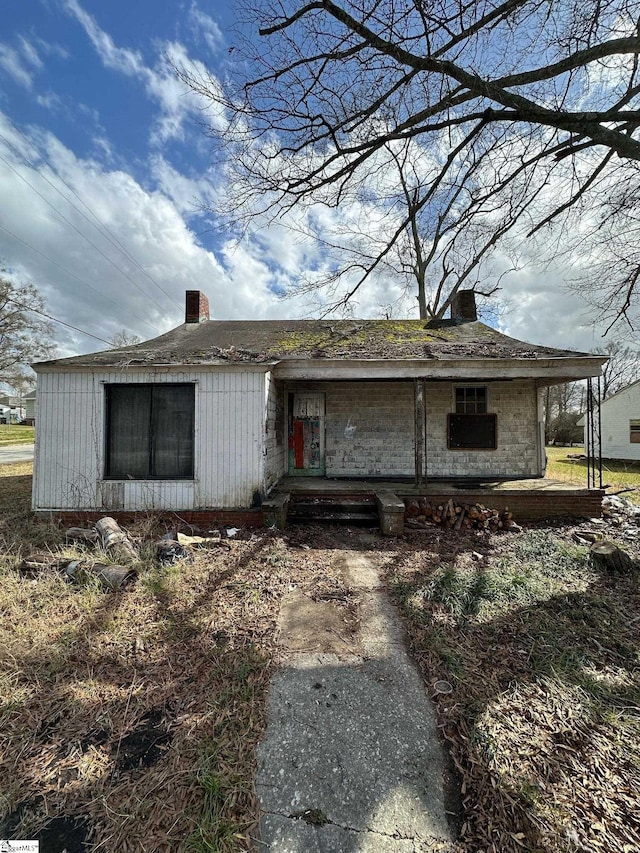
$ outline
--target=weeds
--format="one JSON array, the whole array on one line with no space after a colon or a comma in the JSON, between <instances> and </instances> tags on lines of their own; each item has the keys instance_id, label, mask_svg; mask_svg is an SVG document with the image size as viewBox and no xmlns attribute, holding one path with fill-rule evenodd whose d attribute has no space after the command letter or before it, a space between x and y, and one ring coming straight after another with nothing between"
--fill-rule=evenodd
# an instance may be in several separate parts
<instances>
[{"instance_id":1,"label":"weeds","mask_svg":"<svg viewBox=\"0 0 640 853\"><path fill-rule=\"evenodd\" d=\"M0 838L46 838L46 825L54 815L66 818L70 827L82 820L90 850L130 852L147 849L171 852L182 849L227 852L249 849L259 807L252 789L254 747L263 730L279 599L293 579L305 577L306 566L288 557L286 547L272 533L230 541L227 548L196 553L193 562L159 569L148 546L159 534L152 516L127 531L142 553L137 583L121 592L105 592L96 585L69 584L56 570L46 568L33 578L22 577L15 568L26 554L38 549L56 558L87 555L80 548L68 546L60 529L33 519L29 511L29 466L3 466L0 493L0 612L0 775L12 781L0 806Z\"/></svg>"},{"instance_id":2,"label":"weeds","mask_svg":"<svg viewBox=\"0 0 640 853\"><path fill-rule=\"evenodd\" d=\"M640 595L635 577L602 578L590 565L587 551L559 533L547 529L487 539L480 555L476 538L463 547L460 537L438 535L439 546L424 557L406 556L390 565L388 579L404 613L414 655L429 684L440 678L453 684L453 693L437 697L436 708L440 725L462 777L464 813L461 842L466 851L499 849L503 853L605 849L610 853L640 849L640 826L635 793L640 786Z\"/></svg>"}]
</instances>

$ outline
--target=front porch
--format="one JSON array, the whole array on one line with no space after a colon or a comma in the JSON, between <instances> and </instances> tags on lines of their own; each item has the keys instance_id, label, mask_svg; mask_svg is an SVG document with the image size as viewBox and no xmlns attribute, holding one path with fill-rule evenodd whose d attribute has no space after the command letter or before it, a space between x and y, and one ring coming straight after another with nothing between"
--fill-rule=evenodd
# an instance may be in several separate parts
<instances>
[{"instance_id":1,"label":"front porch","mask_svg":"<svg viewBox=\"0 0 640 853\"><path fill-rule=\"evenodd\" d=\"M318 509L317 519L332 517L328 511L332 504L339 506L351 505L354 514L357 507L376 506L382 523L381 506L395 506L395 514L399 512L400 505L410 498L424 498L432 504L446 504L450 499L463 504L478 504L501 511L508 508L516 521L530 521L548 518L571 518L600 517L604 490L577 486L563 481L543 478L516 479L432 480L424 485L408 479L334 479L295 477L285 476L278 483L263 506L266 518L275 511L272 522L279 526L286 521L289 507L297 502L303 502L309 507L315 504Z\"/></svg>"}]
</instances>

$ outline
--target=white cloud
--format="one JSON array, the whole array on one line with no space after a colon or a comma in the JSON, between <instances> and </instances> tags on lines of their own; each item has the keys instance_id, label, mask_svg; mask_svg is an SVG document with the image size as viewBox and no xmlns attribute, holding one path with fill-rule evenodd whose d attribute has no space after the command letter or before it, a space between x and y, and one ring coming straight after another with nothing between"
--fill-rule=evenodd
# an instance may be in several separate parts
<instances>
[{"instance_id":1,"label":"white cloud","mask_svg":"<svg viewBox=\"0 0 640 853\"><path fill-rule=\"evenodd\" d=\"M0 43L0 67L17 83L27 89L31 90L35 75L43 66L36 50L27 40L21 37L19 50L5 43Z\"/></svg>"},{"instance_id":2,"label":"white cloud","mask_svg":"<svg viewBox=\"0 0 640 853\"><path fill-rule=\"evenodd\" d=\"M142 57L139 52L117 47L111 37L98 26L93 16L86 12L76 0L66 0L65 7L77 20L85 31L105 66L129 76L143 76L146 70Z\"/></svg>"},{"instance_id":3,"label":"white cloud","mask_svg":"<svg viewBox=\"0 0 640 853\"><path fill-rule=\"evenodd\" d=\"M198 7L197 3L193 2L189 10L187 21L192 33L195 38L204 42L213 54L217 53L224 44L224 38L220 29L215 20L205 13Z\"/></svg>"},{"instance_id":4,"label":"white cloud","mask_svg":"<svg viewBox=\"0 0 640 853\"><path fill-rule=\"evenodd\" d=\"M156 190L144 187L123 169L110 169L97 159L80 159L51 133L31 128L28 137L103 224L95 227L40 178L36 170L28 166L17 152L23 153L56 184L56 178L44 167L42 159L0 112L0 132L12 145L0 141L0 153L13 167L0 169L0 196L3 200L0 222L0 256L18 279L32 281L46 297L48 311L54 316L105 339L124 328L146 340L182 322L185 289L200 289L207 293L215 317L229 318L301 316L302 309L298 303L283 303L272 292L280 274L262 258L260 247L249 241L234 253L227 245L217 254L203 247L184 219L183 210L187 193L207 194L209 184L182 175L158 159L157 175L164 169L180 187L172 200L159 184ZM64 327L58 333L61 354L98 349L99 343ZM61 184L61 190L92 221L92 214ZM52 205L32 191L18 176L26 178ZM114 242L121 244L142 267L144 272ZM87 236L95 246L90 245L78 231ZM98 248L114 262L109 264ZM108 227L111 239L103 231Z\"/></svg>"},{"instance_id":5,"label":"white cloud","mask_svg":"<svg viewBox=\"0 0 640 853\"><path fill-rule=\"evenodd\" d=\"M86 12L76 0L66 0L66 8L83 27L105 67L140 81L146 92L160 106L160 114L151 133L151 144L159 146L171 139L182 139L184 135L184 122L189 118L204 120L219 128L224 124L224 113L214 107L203 113L203 104L177 77L175 68L189 70L199 77L206 76L212 88L220 87L216 79L210 78L204 65L190 58L186 49L181 43L167 42L160 46L160 54L154 66L149 68L140 52L117 46L109 34L100 28L93 16Z\"/></svg>"},{"instance_id":6,"label":"white cloud","mask_svg":"<svg viewBox=\"0 0 640 853\"><path fill-rule=\"evenodd\" d=\"M27 39L20 35L19 40L22 54L26 62L35 69L40 70L44 67L44 65L35 47Z\"/></svg>"},{"instance_id":7,"label":"white cloud","mask_svg":"<svg viewBox=\"0 0 640 853\"><path fill-rule=\"evenodd\" d=\"M184 175L175 168L161 155L157 154L150 158L150 167L151 173L160 190L174 203L180 214L188 219L200 212L203 206L211 206L215 204L216 196L216 191L213 185L201 177Z\"/></svg>"},{"instance_id":8,"label":"white cloud","mask_svg":"<svg viewBox=\"0 0 640 853\"><path fill-rule=\"evenodd\" d=\"M145 272L42 181L11 148L0 144L0 153L123 271L119 272L9 169L0 170L0 195L3 199L0 224L16 237L0 229L0 255L18 278L36 283L46 297L48 310L55 316L106 339L124 328L146 340L182 322L185 289L202 289L209 297L214 318L247 319L313 316L322 310L323 298L280 300L274 293L297 283L308 269L322 270L322 256L316 246L283 227L257 227L240 241L230 237L214 252L204 247L186 222L191 195L206 196L214 191L210 180L184 175L161 157L154 158L151 174L156 188L144 187L124 169L108 168L102 160L79 158L51 134L31 128L29 134L34 143L113 235L141 265ZM584 303L564 291L561 271L535 275L527 271L510 274L503 283L514 304L501 321L501 329L517 338L552 346L587 350L602 342L587 323ZM361 289L351 310L354 316L416 316L415 298L395 278L380 276ZM58 332L61 355L100 348L98 343L66 328ZM42 162L0 112L0 133L34 162ZM349 211L322 210L327 227L334 217L349 217ZM340 284L342 291L356 282L354 276ZM497 263L509 266L506 257Z\"/></svg>"},{"instance_id":9,"label":"white cloud","mask_svg":"<svg viewBox=\"0 0 640 853\"><path fill-rule=\"evenodd\" d=\"M37 95L35 99L37 104L44 108L56 112L61 111L64 106L62 98L56 93L51 91L47 91Z\"/></svg>"}]
</instances>

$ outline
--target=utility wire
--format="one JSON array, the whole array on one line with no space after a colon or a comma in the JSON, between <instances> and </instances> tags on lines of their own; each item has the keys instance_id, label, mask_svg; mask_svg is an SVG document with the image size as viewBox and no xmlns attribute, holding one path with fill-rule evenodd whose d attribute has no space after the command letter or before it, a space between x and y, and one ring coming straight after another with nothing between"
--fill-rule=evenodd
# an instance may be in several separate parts
<instances>
[{"instance_id":1,"label":"utility wire","mask_svg":"<svg viewBox=\"0 0 640 853\"><path fill-rule=\"evenodd\" d=\"M28 242L16 235L0 223L0 229L13 239L22 244L40 256L63 272L64 274L72 277L102 297L104 293L100 291L90 283L73 272L67 269ZM157 329L147 320L145 320L138 315L134 315L143 322L150 328L154 329L157 334Z\"/></svg>"},{"instance_id":2,"label":"utility wire","mask_svg":"<svg viewBox=\"0 0 640 853\"><path fill-rule=\"evenodd\" d=\"M7 297L7 301L12 303L20 308L34 313L88 336L106 344L112 347L112 342L106 340L66 322L52 316L47 313L23 304L12 298Z\"/></svg>"},{"instance_id":3,"label":"utility wire","mask_svg":"<svg viewBox=\"0 0 640 853\"><path fill-rule=\"evenodd\" d=\"M66 201L95 228L113 244L174 304L175 300L144 268L93 210L68 183L36 146L16 125L10 117L6 116L15 131L26 141L63 185L68 189L99 224L100 228L93 222L67 197L43 173L37 165L33 163L9 140L0 133L0 137L32 168Z\"/></svg>"},{"instance_id":4,"label":"utility wire","mask_svg":"<svg viewBox=\"0 0 640 853\"><path fill-rule=\"evenodd\" d=\"M10 163L0 154L0 161L4 162L7 166L49 206L53 209L56 214L85 240L138 290L147 298L151 299L162 312L164 310L158 301L144 292L140 286L110 258L92 241L66 217L41 193Z\"/></svg>"}]
</instances>

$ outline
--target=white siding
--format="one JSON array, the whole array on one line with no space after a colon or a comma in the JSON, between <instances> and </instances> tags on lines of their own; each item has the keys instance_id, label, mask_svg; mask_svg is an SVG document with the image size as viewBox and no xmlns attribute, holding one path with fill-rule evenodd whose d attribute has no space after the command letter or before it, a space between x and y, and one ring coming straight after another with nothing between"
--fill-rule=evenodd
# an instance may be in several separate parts
<instances>
[{"instance_id":1,"label":"white siding","mask_svg":"<svg viewBox=\"0 0 640 853\"><path fill-rule=\"evenodd\" d=\"M38 383L38 418L33 501L34 509L128 509L133 510L223 508L250 507L255 493L264 491L265 372L215 368L208 371L198 370L108 371L53 373L40 373ZM104 481L105 411L105 383L195 382L195 480Z\"/></svg>"},{"instance_id":2,"label":"white siding","mask_svg":"<svg viewBox=\"0 0 640 853\"><path fill-rule=\"evenodd\" d=\"M603 458L614 459L640 460L640 444L630 443L630 420L640 420L640 383L635 383L607 400L602 404L601 411L602 425L601 434Z\"/></svg>"}]
</instances>

